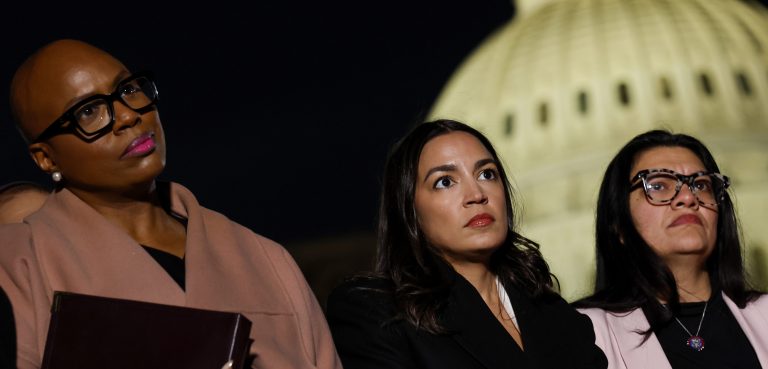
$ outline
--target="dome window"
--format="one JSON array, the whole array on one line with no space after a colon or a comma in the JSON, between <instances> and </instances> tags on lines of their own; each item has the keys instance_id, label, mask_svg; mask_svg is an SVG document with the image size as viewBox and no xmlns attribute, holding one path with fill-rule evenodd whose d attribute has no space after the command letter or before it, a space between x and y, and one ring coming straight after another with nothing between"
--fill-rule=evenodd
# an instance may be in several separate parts
<instances>
[{"instance_id":1,"label":"dome window","mask_svg":"<svg viewBox=\"0 0 768 369\"><path fill-rule=\"evenodd\" d=\"M742 72L737 72L736 75L736 80L740 90L744 96L750 96L752 95L752 91L750 83L746 75Z\"/></svg>"},{"instance_id":2,"label":"dome window","mask_svg":"<svg viewBox=\"0 0 768 369\"><path fill-rule=\"evenodd\" d=\"M671 86L668 79L665 77L661 77L659 81L659 84L661 95L664 99L668 100L672 100L673 94Z\"/></svg>"},{"instance_id":3,"label":"dome window","mask_svg":"<svg viewBox=\"0 0 768 369\"><path fill-rule=\"evenodd\" d=\"M542 102L539 106L539 121L541 126L544 127L547 125L548 121L548 106L546 102Z\"/></svg>"},{"instance_id":4,"label":"dome window","mask_svg":"<svg viewBox=\"0 0 768 369\"><path fill-rule=\"evenodd\" d=\"M705 73L700 73L699 78L702 90L707 96L711 96L714 95L714 90L711 82L709 76Z\"/></svg>"},{"instance_id":5,"label":"dome window","mask_svg":"<svg viewBox=\"0 0 768 369\"><path fill-rule=\"evenodd\" d=\"M588 96L586 92L584 91L580 91L577 96L577 103L579 112L583 114L581 115L586 115L588 111Z\"/></svg>"},{"instance_id":6,"label":"dome window","mask_svg":"<svg viewBox=\"0 0 768 369\"><path fill-rule=\"evenodd\" d=\"M505 116L503 127L505 136L509 137L511 136L513 132L514 118L513 114L510 113Z\"/></svg>"},{"instance_id":7,"label":"dome window","mask_svg":"<svg viewBox=\"0 0 768 369\"><path fill-rule=\"evenodd\" d=\"M626 83L622 82L618 84L618 98L621 105L625 106L629 106L630 104L630 96L628 87Z\"/></svg>"}]
</instances>

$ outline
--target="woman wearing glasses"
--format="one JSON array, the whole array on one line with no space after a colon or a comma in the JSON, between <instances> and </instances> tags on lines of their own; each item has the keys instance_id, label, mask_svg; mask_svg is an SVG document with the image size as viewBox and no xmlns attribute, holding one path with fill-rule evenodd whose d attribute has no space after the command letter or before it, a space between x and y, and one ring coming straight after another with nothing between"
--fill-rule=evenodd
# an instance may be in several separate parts
<instances>
[{"instance_id":1,"label":"woman wearing glasses","mask_svg":"<svg viewBox=\"0 0 768 369\"><path fill-rule=\"evenodd\" d=\"M730 180L721 174L713 157L701 142L690 136L657 130L638 135L623 147L608 166L599 193L596 223L596 237L598 264L595 294L576 303L592 320L596 333L596 343L606 352L610 368L768 368L768 299L750 289L745 277L740 236L733 204L727 190Z\"/></svg>"},{"instance_id":2,"label":"woman wearing glasses","mask_svg":"<svg viewBox=\"0 0 768 369\"><path fill-rule=\"evenodd\" d=\"M283 248L199 204L187 189L177 184L155 181L165 166L166 146L157 108L157 89L148 74L131 74L121 62L93 46L75 40L60 40L45 46L23 63L14 76L10 96L14 116L36 164L51 176L58 187L39 211L25 218L25 223L0 227L0 284L13 303L18 339L18 368L39 368L45 344L53 291L64 291L175 305L242 313L253 322L251 336L254 368L341 368L323 314L296 265Z\"/></svg>"},{"instance_id":3,"label":"woman wearing glasses","mask_svg":"<svg viewBox=\"0 0 768 369\"><path fill-rule=\"evenodd\" d=\"M376 269L374 275L351 280L335 289L328 301L329 322L345 369L395 369L399 368L444 369L570 368L595 369L607 367L605 356L594 344L594 335L588 319L574 310L552 290L552 278L536 244L516 232L517 214L513 212L512 190L500 161L488 139L471 127L455 121L442 120L420 124L394 147L386 163L381 198Z\"/></svg>"}]
</instances>

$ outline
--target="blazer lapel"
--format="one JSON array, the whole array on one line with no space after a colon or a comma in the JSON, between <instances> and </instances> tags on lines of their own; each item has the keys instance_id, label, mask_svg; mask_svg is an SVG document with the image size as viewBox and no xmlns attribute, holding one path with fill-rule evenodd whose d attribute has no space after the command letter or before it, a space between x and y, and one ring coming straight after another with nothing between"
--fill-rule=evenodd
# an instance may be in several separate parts
<instances>
[{"instance_id":1,"label":"blazer lapel","mask_svg":"<svg viewBox=\"0 0 768 369\"><path fill-rule=\"evenodd\" d=\"M621 356L627 369L641 369L645 368L664 369L672 369L655 334L651 334L645 342L643 342L644 336L638 332L643 332L649 329L650 326L641 309L638 308L629 313L608 313L607 319L609 323L610 328L614 330L613 336L620 351Z\"/></svg>"},{"instance_id":2,"label":"blazer lapel","mask_svg":"<svg viewBox=\"0 0 768 369\"><path fill-rule=\"evenodd\" d=\"M723 293L723 299L747 337L756 353L759 361L763 368L768 368L768 316L766 316L768 309L768 298L765 294L755 301L748 303L744 309L739 309L735 303Z\"/></svg>"},{"instance_id":3,"label":"blazer lapel","mask_svg":"<svg viewBox=\"0 0 768 369\"><path fill-rule=\"evenodd\" d=\"M522 352L512 338L498 322L494 316L473 286L457 273L448 303L443 314L443 322L450 332L453 339L480 363L485 367L491 369L521 368L527 367L523 364L526 359Z\"/></svg>"}]
</instances>

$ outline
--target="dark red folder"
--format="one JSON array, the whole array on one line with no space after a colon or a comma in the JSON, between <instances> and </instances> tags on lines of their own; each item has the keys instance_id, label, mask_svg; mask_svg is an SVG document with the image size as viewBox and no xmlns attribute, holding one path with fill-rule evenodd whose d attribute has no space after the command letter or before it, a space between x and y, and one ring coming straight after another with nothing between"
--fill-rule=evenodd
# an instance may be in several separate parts
<instances>
[{"instance_id":1,"label":"dark red folder","mask_svg":"<svg viewBox=\"0 0 768 369\"><path fill-rule=\"evenodd\" d=\"M178 369L222 369L231 361L231 368L242 369L248 353L251 322L241 314L189 308L62 292L55 292L51 320L41 369Z\"/></svg>"}]
</instances>

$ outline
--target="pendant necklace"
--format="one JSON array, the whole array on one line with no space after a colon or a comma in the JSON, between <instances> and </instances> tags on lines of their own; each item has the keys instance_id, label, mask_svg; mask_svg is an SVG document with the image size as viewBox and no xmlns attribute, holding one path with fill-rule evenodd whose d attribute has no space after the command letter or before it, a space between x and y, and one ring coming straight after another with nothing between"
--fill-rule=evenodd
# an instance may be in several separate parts
<instances>
[{"instance_id":1,"label":"pendant necklace","mask_svg":"<svg viewBox=\"0 0 768 369\"><path fill-rule=\"evenodd\" d=\"M705 304L701 318L695 335L690 332L680 320L676 316L675 319L679 324L685 331L690 337L686 340L686 345L692 349L698 352L702 351L705 347L705 342L703 338L699 335L700 331L706 312L708 301Z\"/></svg>"}]
</instances>

